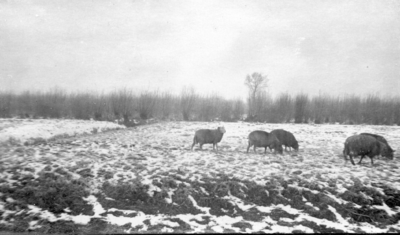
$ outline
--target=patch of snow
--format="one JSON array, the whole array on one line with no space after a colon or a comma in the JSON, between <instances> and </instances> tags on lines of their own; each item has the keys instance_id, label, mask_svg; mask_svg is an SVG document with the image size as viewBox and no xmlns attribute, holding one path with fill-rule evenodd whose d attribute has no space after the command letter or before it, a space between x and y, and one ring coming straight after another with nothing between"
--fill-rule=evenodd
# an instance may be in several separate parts
<instances>
[{"instance_id":1,"label":"patch of snow","mask_svg":"<svg viewBox=\"0 0 400 235\"><path fill-rule=\"evenodd\" d=\"M164 233L172 233L174 230L170 228L166 227L163 227L160 231Z\"/></svg>"},{"instance_id":2,"label":"patch of snow","mask_svg":"<svg viewBox=\"0 0 400 235\"><path fill-rule=\"evenodd\" d=\"M38 224L39 221L30 221L29 224L28 230L34 230L42 227L43 226L39 225Z\"/></svg>"},{"instance_id":3,"label":"patch of snow","mask_svg":"<svg viewBox=\"0 0 400 235\"><path fill-rule=\"evenodd\" d=\"M230 194L230 193L229 191L229 196L224 196L223 199L225 199L229 200L234 203L234 205L238 206L241 210L246 211L255 206L256 205L250 204L252 205L245 205L243 201L241 199L234 196Z\"/></svg>"},{"instance_id":4,"label":"patch of snow","mask_svg":"<svg viewBox=\"0 0 400 235\"><path fill-rule=\"evenodd\" d=\"M294 227L290 227L278 225L272 225L271 228L272 233L291 233L294 229Z\"/></svg>"},{"instance_id":5,"label":"patch of snow","mask_svg":"<svg viewBox=\"0 0 400 235\"><path fill-rule=\"evenodd\" d=\"M300 211L302 210L298 210L294 208L293 209L290 205L286 205L278 204L276 207L281 209L285 211L290 214L296 215L302 212Z\"/></svg>"},{"instance_id":6,"label":"patch of snow","mask_svg":"<svg viewBox=\"0 0 400 235\"><path fill-rule=\"evenodd\" d=\"M143 225L143 221L147 219L144 215L143 213L139 213L136 217L129 217L119 216L115 216L111 214L107 214L107 220L109 223L121 226L126 224L131 223L131 227L135 227L139 225Z\"/></svg>"},{"instance_id":7,"label":"patch of snow","mask_svg":"<svg viewBox=\"0 0 400 235\"><path fill-rule=\"evenodd\" d=\"M297 230L299 230L305 233L314 233L314 230L305 226L301 225L298 225L294 226L294 227L292 231Z\"/></svg>"},{"instance_id":8,"label":"patch of snow","mask_svg":"<svg viewBox=\"0 0 400 235\"><path fill-rule=\"evenodd\" d=\"M375 207L374 208L386 211L389 216L393 216L397 214L398 213L400 213L400 207L396 207L396 210L394 207L393 209L388 206L387 205L384 201L382 206L378 205L374 205L371 207Z\"/></svg>"},{"instance_id":9,"label":"patch of snow","mask_svg":"<svg viewBox=\"0 0 400 235\"><path fill-rule=\"evenodd\" d=\"M325 193L323 193L335 201L340 204L344 204L348 203L348 202L340 198L338 198L334 195L329 192L330 191L325 191Z\"/></svg>"},{"instance_id":10,"label":"patch of snow","mask_svg":"<svg viewBox=\"0 0 400 235\"><path fill-rule=\"evenodd\" d=\"M349 225L348 221L343 218L336 210L335 208L329 205L328 204L328 208L334 215L335 213L336 218L338 222L344 225L348 225L347 226Z\"/></svg>"},{"instance_id":11,"label":"patch of snow","mask_svg":"<svg viewBox=\"0 0 400 235\"><path fill-rule=\"evenodd\" d=\"M225 230L220 226L219 225L211 227L212 230L218 233L221 233Z\"/></svg>"},{"instance_id":12,"label":"patch of snow","mask_svg":"<svg viewBox=\"0 0 400 235\"><path fill-rule=\"evenodd\" d=\"M64 135L73 136L77 134L92 133L95 128L99 132L108 129L122 129L126 126L119 125L111 122L97 121L76 120L60 119L16 119L12 121L18 123L9 125L4 128L0 129L0 142L6 141L10 138L13 138L22 142L24 142L31 138L39 138L48 139L55 136L60 135ZM9 119L0 119L0 123L4 122Z\"/></svg>"},{"instance_id":13,"label":"patch of snow","mask_svg":"<svg viewBox=\"0 0 400 235\"><path fill-rule=\"evenodd\" d=\"M209 211L210 211L211 208L207 208L198 206L198 205L194 198L190 195L188 197L191 201L194 207L200 210L201 211L205 212L206 215L210 215Z\"/></svg>"},{"instance_id":14,"label":"patch of snow","mask_svg":"<svg viewBox=\"0 0 400 235\"><path fill-rule=\"evenodd\" d=\"M319 208L314 206L311 202L308 202L304 204L307 205L313 208L318 211L321 210Z\"/></svg>"},{"instance_id":15,"label":"patch of snow","mask_svg":"<svg viewBox=\"0 0 400 235\"><path fill-rule=\"evenodd\" d=\"M90 204L93 206L94 214L93 218L94 217L100 217L100 214L102 214L106 212L106 211L99 202L98 202L96 197L92 195L90 195L86 198L82 198L85 200Z\"/></svg>"},{"instance_id":16,"label":"patch of snow","mask_svg":"<svg viewBox=\"0 0 400 235\"><path fill-rule=\"evenodd\" d=\"M118 211L124 213L124 214L128 214L139 213L139 211L131 210L125 210L113 208L111 208L106 211L108 212L113 212Z\"/></svg>"},{"instance_id":17,"label":"patch of snow","mask_svg":"<svg viewBox=\"0 0 400 235\"><path fill-rule=\"evenodd\" d=\"M78 224L86 225L90 220L93 216L84 215L80 214L75 216L63 213L61 213L58 217L52 213L47 210L43 210L40 208L32 205L28 205L29 211L26 213L31 214L35 214L39 216L41 218L49 221L50 222L55 222L59 220L68 220Z\"/></svg>"}]
</instances>

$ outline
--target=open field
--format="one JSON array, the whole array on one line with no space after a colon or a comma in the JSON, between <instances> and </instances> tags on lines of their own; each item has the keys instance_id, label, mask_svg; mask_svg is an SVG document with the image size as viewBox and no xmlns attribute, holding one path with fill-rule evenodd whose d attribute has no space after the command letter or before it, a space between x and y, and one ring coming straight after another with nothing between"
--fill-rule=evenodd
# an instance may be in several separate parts
<instances>
[{"instance_id":1,"label":"open field","mask_svg":"<svg viewBox=\"0 0 400 235\"><path fill-rule=\"evenodd\" d=\"M400 149L400 126L277 124L245 123L165 122L131 128L59 138L46 137L47 141L31 142L25 145L4 140L0 147L0 231L33 231L41 233L102 233L147 232L264 232L268 233L285 232L400 232L400 163L398 153ZM342 155L343 143L348 136L362 132L376 133L385 136L396 152L393 162L377 158L373 167L368 158L364 159L362 164L354 166L349 162L345 165ZM254 130L270 131L280 127L293 133L299 141L300 151L277 155L259 148L257 153L246 153L248 134ZM227 132L219 145L219 152L212 151L212 145L203 145L204 150L190 150L195 130L203 128L214 128L224 125ZM10 128L0 123L0 128Z\"/></svg>"}]
</instances>

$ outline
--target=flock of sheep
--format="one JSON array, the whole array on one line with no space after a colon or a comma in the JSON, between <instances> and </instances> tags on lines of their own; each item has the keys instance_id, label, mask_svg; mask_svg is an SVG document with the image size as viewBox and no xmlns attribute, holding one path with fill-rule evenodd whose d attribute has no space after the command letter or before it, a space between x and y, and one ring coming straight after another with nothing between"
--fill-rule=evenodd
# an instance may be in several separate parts
<instances>
[{"instance_id":1,"label":"flock of sheep","mask_svg":"<svg viewBox=\"0 0 400 235\"><path fill-rule=\"evenodd\" d=\"M367 133L363 133L351 136L346 139L344 146L343 154L346 164L348 160L347 156L349 156L352 164L355 165L352 157L361 156L359 163L360 164L363 158L367 156L371 159L371 163L373 166L373 157L380 155L391 160L392 160L394 151L390 146L385 138L379 135ZM251 132L248 136L248 141L247 154L251 146L254 146L254 152L256 152L256 147L265 147L265 154L268 147L278 153L282 154L283 150L282 145L285 146L285 150L292 148L296 151L298 151L299 146L297 141L293 134L282 129L276 129L269 133L264 131L258 130ZM196 131L191 148L193 151L193 147L197 144L200 144L200 149L202 149L203 144L213 144L214 151L216 146L218 151L218 144L226 131L224 127L219 127L213 130L209 129L201 129Z\"/></svg>"}]
</instances>

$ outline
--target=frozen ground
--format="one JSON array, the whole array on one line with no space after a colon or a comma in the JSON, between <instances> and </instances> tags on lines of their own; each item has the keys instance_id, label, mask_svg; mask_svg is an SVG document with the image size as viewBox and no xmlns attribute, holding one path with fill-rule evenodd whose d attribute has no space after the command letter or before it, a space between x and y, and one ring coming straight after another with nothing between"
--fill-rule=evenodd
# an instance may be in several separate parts
<instances>
[{"instance_id":1,"label":"frozen ground","mask_svg":"<svg viewBox=\"0 0 400 235\"><path fill-rule=\"evenodd\" d=\"M228 123L168 122L74 137L55 138L46 142L27 145L9 144L0 146L0 229L11 231L26 231L76 233L171 232L264 232L268 233L285 232L400 232L400 162L397 155L400 141L400 128L396 126L371 126ZM396 153L395 160L377 159L373 167L367 157L361 165L354 166L349 162L345 165L341 155L344 140L349 136L361 132L370 132L385 136ZM257 152L246 153L248 134L254 130L270 130L281 128L292 132L299 141L300 151L276 155L270 152L264 154L260 147ZM214 128L223 124L227 131L219 145L220 152L212 151L212 145L204 145L201 152L196 145L194 151L190 150L195 130L203 128ZM0 135L3 127L8 124L0 124ZM54 124L58 121L46 120Z\"/></svg>"},{"instance_id":2,"label":"frozen ground","mask_svg":"<svg viewBox=\"0 0 400 235\"><path fill-rule=\"evenodd\" d=\"M10 138L15 141L19 141L23 143L27 141L31 141L38 138L46 140L52 138L60 136L73 136L85 133L95 133L115 129L121 129L126 127L111 122L95 121L74 120L64 119L0 119L0 143L10 140Z\"/></svg>"}]
</instances>

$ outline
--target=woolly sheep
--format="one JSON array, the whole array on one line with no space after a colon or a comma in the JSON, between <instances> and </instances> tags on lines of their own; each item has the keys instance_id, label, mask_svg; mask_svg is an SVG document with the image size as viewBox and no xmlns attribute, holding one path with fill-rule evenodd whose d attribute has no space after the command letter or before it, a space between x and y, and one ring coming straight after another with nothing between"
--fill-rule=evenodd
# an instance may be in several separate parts
<instances>
[{"instance_id":1,"label":"woolly sheep","mask_svg":"<svg viewBox=\"0 0 400 235\"><path fill-rule=\"evenodd\" d=\"M273 149L279 153L282 154L283 151L281 143L275 135L264 131L257 130L252 132L251 132L248 137L248 142L247 153L249 152L249 148L254 145L254 152L256 152L256 147L264 147L265 149L265 153L264 151L265 154L268 146L271 150Z\"/></svg>"},{"instance_id":2,"label":"woolly sheep","mask_svg":"<svg viewBox=\"0 0 400 235\"><path fill-rule=\"evenodd\" d=\"M218 147L217 142L218 144L221 140L223 136L226 131L224 127L218 127L218 128L214 130L208 129L201 129L196 131L191 149L193 149L194 145L198 143L199 143L201 151L202 149L203 144L213 144L213 150L215 150L215 146L217 147L217 151L218 151Z\"/></svg>"},{"instance_id":3,"label":"woolly sheep","mask_svg":"<svg viewBox=\"0 0 400 235\"><path fill-rule=\"evenodd\" d=\"M348 159L347 158L348 154L350 156L350 160L353 165L355 165L353 159L354 156L361 156L360 160L358 164L360 164L362 160L365 156L369 156L371 160L371 164L373 165L373 158L376 156L380 155L381 149L381 144L375 138L368 135L354 135L347 138L344 145L343 155L346 163Z\"/></svg>"},{"instance_id":4,"label":"woolly sheep","mask_svg":"<svg viewBox=\"0 0 400 235\"><path fill-rule=\"evenodd\" d=\"M381 154L382 156L387 158L391 160L394 158L393 154L395 151L391 148L386 139L382 136L374 134L368 133L362 133L359 135L367 135L373 137L378 141L382 143L381 148Z\"/></svg>"},{"instance_id":5,"label":"woolly sheep","mask_svg":"<svg viewBox=\"0 0 400 235\"><path fill-rule=\"evenodd\" d=\"M271 134L274 134L278 139L281 143L281 144L285 146L285 151L287 147L295 149L297 152L299 148L298 142L292 133L288 131L281 129L277 129L272 131L271 130Z\"/></svg>"}]
</instances>

